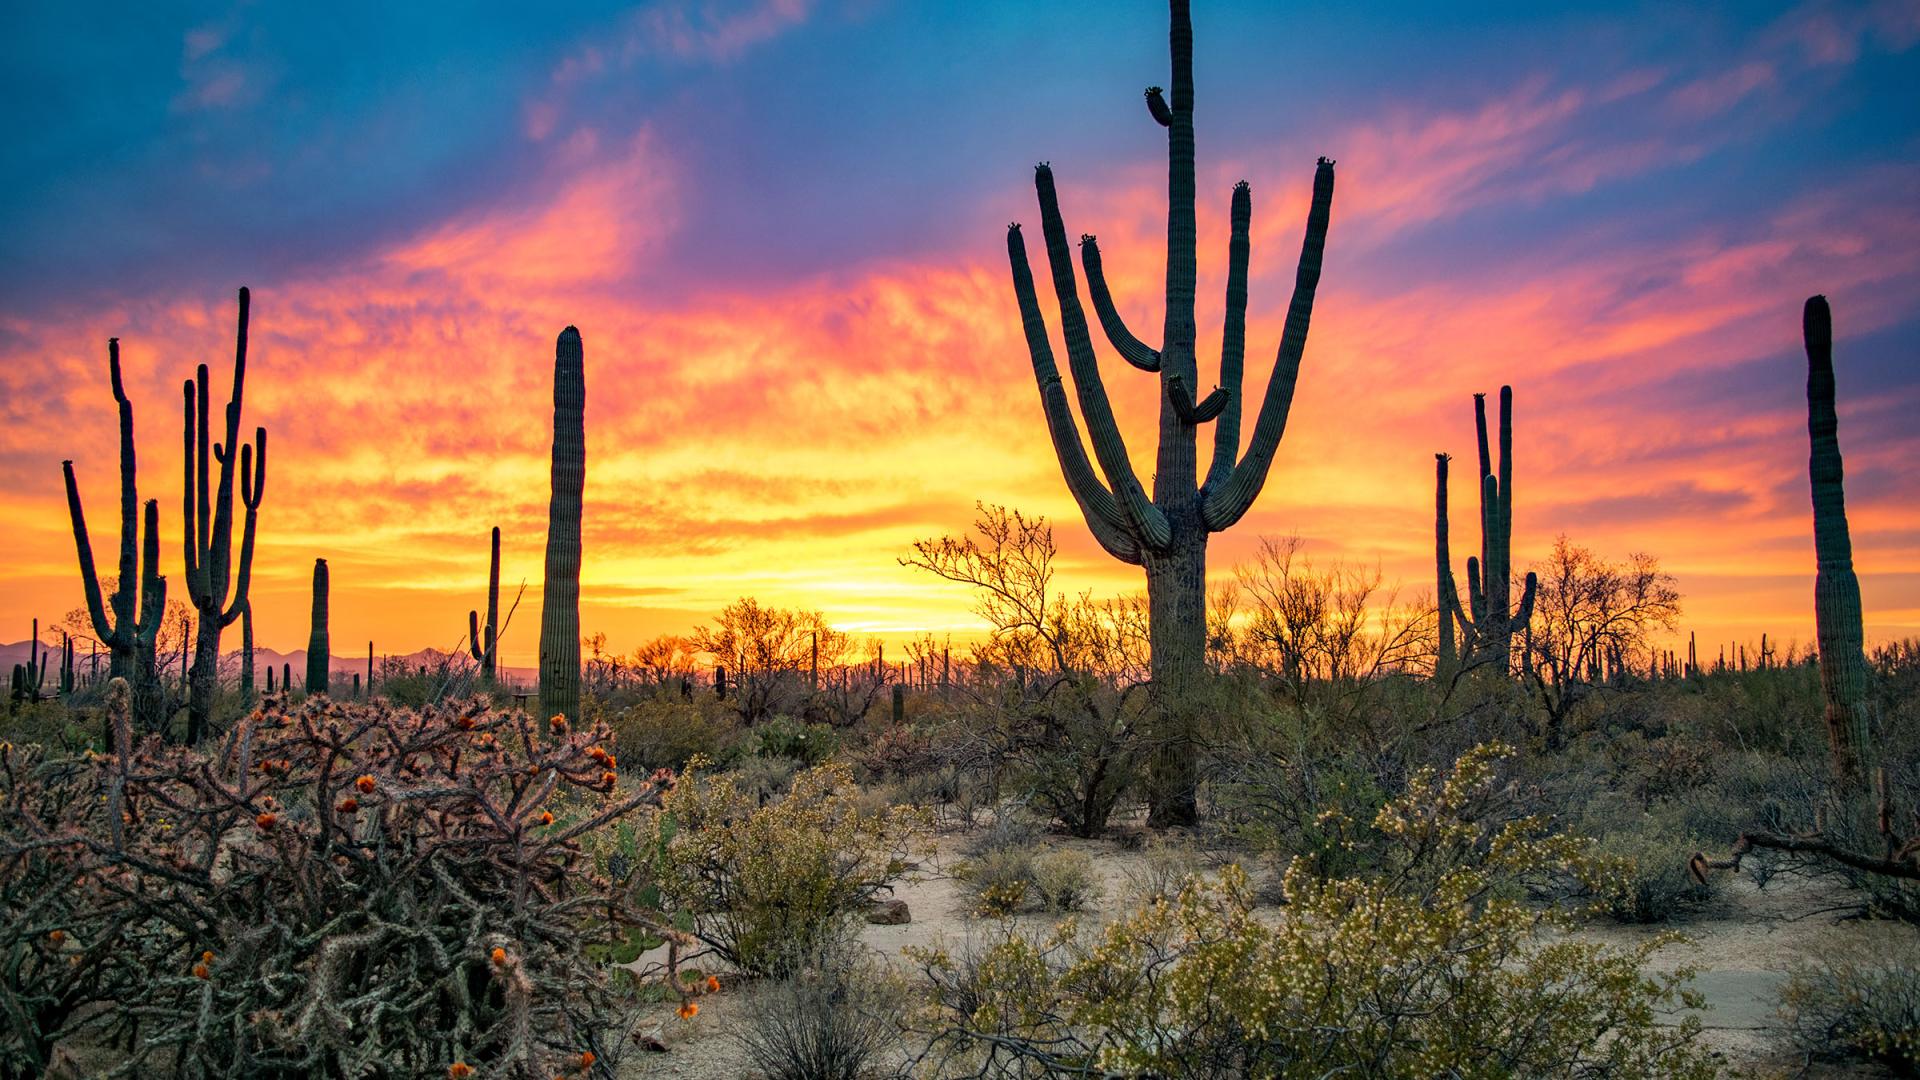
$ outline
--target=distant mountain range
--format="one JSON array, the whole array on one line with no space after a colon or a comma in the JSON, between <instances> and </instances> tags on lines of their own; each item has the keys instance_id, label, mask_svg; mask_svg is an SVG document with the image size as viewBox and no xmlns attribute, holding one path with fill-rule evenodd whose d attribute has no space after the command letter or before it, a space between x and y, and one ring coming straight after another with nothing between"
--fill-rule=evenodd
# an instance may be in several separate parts
<instances>
[{"instance_id":1,"label":"distant mountain range","mask_svg":"<svg viewBox=\"0 0 1920 1080\"><path fill-rule=\"evenodd\" d=\"M266 668L289 665L297 678L304 679L308 652L304 649L283 653L269 648L255 647L254 658L260 683L264 684ZM0 672L11 672L13 665L27 663L30 644L23 640L15 643L0 643ZM329 671L348 677L355 673L366 674L366 656L329 656ZM498 671L502 680L514 684L533 685L538 669L504 666ZM411 665L434 664L449 654L428 647L400 657ZM43 643L52 666L57 670L60 660L58 643ZM222 665L239 663L239 650L231 650L226 655ZM87 662L87 652L76 654L76 668L80 670ZM49 673L48 684L58 681L57 671ZM375 665L378 672L382 657L376 653ZM458 657L471 665L470 657Z\"/></svg>"}]
</instances>

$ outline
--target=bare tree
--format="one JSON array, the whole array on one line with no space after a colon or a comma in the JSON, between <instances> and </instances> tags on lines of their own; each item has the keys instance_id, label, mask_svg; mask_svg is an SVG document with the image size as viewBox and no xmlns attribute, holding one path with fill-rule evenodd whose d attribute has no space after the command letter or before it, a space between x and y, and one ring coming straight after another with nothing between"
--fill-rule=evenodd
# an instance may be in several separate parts
<instances>
[{"instance_id":1,"label":"bare tree","mask_svg":"<svg viewBox=\"0 0 1920 1080\"><path fill-rule=\"evenodd\" d=\"M1603 673L1651 648L1649 641L1654 630L1672 630L1681 609L1674 577L1661 571L1655 556L1636 552L1620 563L1610 563L1561 534L1546 562L1536 569L1539 583L1533 622L1527 629L1525 678L1545 712L1544 736L1549 751L1564 746L1566 718L1575 706L1608 684Z\"/></svg>"}]
</instances>

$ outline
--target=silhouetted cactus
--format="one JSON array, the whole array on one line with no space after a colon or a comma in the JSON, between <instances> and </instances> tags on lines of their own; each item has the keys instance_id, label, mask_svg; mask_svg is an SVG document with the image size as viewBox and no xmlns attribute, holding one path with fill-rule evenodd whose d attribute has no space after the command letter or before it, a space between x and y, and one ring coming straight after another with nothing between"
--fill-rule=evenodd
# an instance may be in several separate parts
<instances>
[{"instance_id":1,"label":"silhouetted cactus","mask_svg":"<svg viewBox=\"0 0 1920 1080\"><path fill-rule=\"evenodd\" d=\"M135 721L143 731L159 730L163 705L152 655L165 611L165 577L159 573L158 504L148 501L143 520L137 493L133 411L122 382L118 338L109 339L110 382L118 410L121 487L121 531L117 581L114 593L103 601L72 461L62 461L66 493L88 613L96 636L109 649L109 677L127 678L130 682ZM140 530L144 520L144 542Z\"/></svg>"},{"instance_id":2,"label":"silhouetted cactus","mask_svg":"<svg viewBox=\"0 0 1920 1080\"><path fill-rule=\"evenodd\" d=\"M187 740L196 743L209 726L218 687L219 644L223 629L240 618L247 604L258 510L264 492L266 429L257 427L252 447L239 441L247 352L251 293L244 286L239 290L235 356L231 397L224 410L224 442L209 444L209 368L200 364L195 379L184 383L184 448L183 529L187 591L198 616L190 683ZM238 445L239 485L245 512L242 542L236 570L232 547L235 447ZM210 462L217 459L220 467L217 488L210 485ZM230 577L233 593L228 604Z\"/></svg>"},{"instance_id":3,"label":"silhouetted cactus","mask_svg":"<svg viewBox=\"0 0 1920 1080\"><path fill-rule=\"evenodd\" d=\"M469 610L469 651L474 660L479 663L482 679L491 684L496 678L497 662L498 608L501 534L497 526L491 530L491 549L487 596L486 620L484 628L480 624L477 611Z\"/></svg>"},{"instance_id":4,"label":"silhouetted cactus","mask_svg":"<svg viewBox=\"0 0 1920 1080\"><path fill-rule=\"evenodd\" d=\"M62 663L59 684L59 691L62 696L68 696L74 693L76 686L74 663L74 650L71 635L63 631Z\"/></svg>"},{"instance_id":5,"label":"silhouetted cactus","mask_svg":"<svg viewBox=\"0 0 1920 1080\"><path fill-rule=\"evenodd\" d=\"M579 720L580 657L579 616L582 502L585 469L583 344L578 330L569 325L557 340L554 382L554 428L551 470L551 496L543 594L540 652L540 704L543 718L561 714L571 721Z\"/></svg>"},{"instance_id":6,"label":"silhouetted cactus","mask_svg":"<svg viewBox=\"0 0 1920 1080\"><path fill-rule=\"evenodd\" d=\"M254 636L250 600L242 608L242 662L240 676L240 690L243 706L251 707L254 701L255 676L254 657ZM268 691L271 692L271 668L269 667L269 684Z\"/></svg>"},{"instance_id":7,"label":"silhouetted cactus","mask_svg":"<svg viewBox=\"0 0 1920 1080\"><path fill-rule=\"evenodd\" d=\"M328 692L330 672L329 653L329 577L326 559L316 558L313 572L311 625L307 656L306 687L308 694L324 694Z\"/></svg>"},{"instance_id":8,"label":"silhouetted cactus","mask_svg":"<svg viewBox=\"0 0 1920 1080\"><path fill-rule=\"evenodd\" d=\"M1162 753L1150 793L1153 824L1184 824L1196 819L1196 770L1189 730L1193 684L1205 675L1205 561L1207 536L1232 526L1250 508L1265 482L1286 422L1304 350L1328 223L1334 179L1333 162L1319 159L1293 296L1271 378L1249 445L1241 453L1240 438L1251 201L1246 183L1233 190L1220 386L1203 401L1196 401L1195 311L1196 254L1192 31L1187 0L1170 3L1171 102L1156 87L1148 92L1149 111L1167 129L1169 195L1163 339L1156 350L1126 328L1108 293L1096 238L1083 236L1082 258L1095 310L1110 342L1128 363L1160 377L1159 444L1151 499L1135 474L1098 370L1050 166L1042 162L1034 174L1045 244L1075 388L1101 474L1091 465L1054 360L1020 228L1014 223L1007 234L1010 265L1028 348L1056 454L1069 488L1099 544L1117 559L1146 568L1153 683L1160 697ZM1212 458L1203 484L1197 484L1197 424L1216 421Z\"/></svg>"},{"instance_id":9,"label":"silhouetted cactus","mask_svg":"<svg viewBox=\"0 0 1920 1080\"><path fill-rule=\"evenodd\" d=\"M905 720L905 686L896 682L892 687L891 694L891 715L892 723L897 727L903 724Z\"/></svg>"},{"instance_id":10,"label":"silhouetted cactus","mask_svg":"<svg viewBox=\"0 0 1920 1080\"><path fill-rule=\"evenodd\" d=\"M1447 455L1436 455L1436 523L1437 595L1443 627L1450 615L1459 630L1459 655L1467 667L1493 663L1503 674L1511 670L1513 636L1530 623L1537 587L1537 576L1529 571L1517 610L1512 607L1510 590L1512 571L1511 546L1512 388L1503 386L1500 395L1498 475L1490 453L1484 394L1474 394L1481 500L1481 556L1467 558L1470 615L1461 605L1450 562L1447 515ZM1442 628L1438 670L1450 673L1458 662L1453 655L1452 628Z\"/></svg>"},{"instance_id":11,"label":"silhouetted cactus","mask_svg":"<svg viewBox=\"0 0 1920 1080\"><path fill-rule=\"evenodd\" d=\"M1808 362L1807 388L1810 472L1816 554L1815 609L1821 680L1826 700L1825 718L1835 773L1844 780L1857 780L1871 764L1872 748L1860 590L1852 562L1852 551L1844 500L1844 468L1837 437L1831 313L1824 295L1807 299L1803 315L1803 333Z\"/></svg>"}]
</instances>

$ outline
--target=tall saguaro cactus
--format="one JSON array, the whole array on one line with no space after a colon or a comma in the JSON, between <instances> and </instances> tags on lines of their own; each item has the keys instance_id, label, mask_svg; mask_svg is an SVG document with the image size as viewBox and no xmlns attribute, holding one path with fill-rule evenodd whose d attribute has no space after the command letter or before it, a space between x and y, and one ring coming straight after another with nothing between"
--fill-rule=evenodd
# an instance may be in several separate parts
<instances>
[{"instance_id":1,"label":"tall saguaro cactus","mask_svg":"<svg viewBox=\"0 0 1920 1080\"><path fill-rule=\"evenodd\" d=\"M250 289L239 289L235 356L231 397L224 410L224 442L209 444L209 368L199 364L196 379L184 382L184 446L183 529L187 591L198 616L190 683L187 740L196 743L209 726L218 685L219 644L223 629L241 617L247 605L259 504L263 496L266 465L266 430L258 426L253 446L239 442L248 340ZM236 575L232 539L236 443L238 447L239 487L245 514ZM210 488L210 461L219 462L218 488ZM231 577L232 597L227 603Z\"/></svg>"},{"instance_id":2,"label":"tall saguaro cactus","mask_svg":"<svg viewBox=\"0 0 1920 1080\"><path fill-rule=\"evenodd\" d=\"M1860 589L1852 561L1850 534L1845 508L1843 461L1837 438L1831 312L1825 296L1815 295L1806 301L1803 314L1803 334L1808 363L1807 395L1810 444L1810 474L1816 555L1815 610L1821 681L1826 701L1825 718L1835 773L1841 780L1856 781L1867 774L1872 750Z\"/></svg>"},{"instance_id":3,"label":"tall saguaro cactus","mask_svg":"<svg viewBox=\"0 0 1920 1080\"><path fill-rule=\"evenodd\" d=\"M110 384L118 408L121 528L117 583L110 597L103 599L72 460L62 461L63 475L87 610L96 636L109 650L109 678L126 678L131 685L136 719L144 732L159 729L163 705L152 664L140 662L153 654L165 611L166 578L159 573L158 511L156 502L148 501L144 514L145 541L141 541L142 512L137 492L133 408L123 386L118 338L108 341Z\"/></svg>"},{"instance_id":4,"label":"tall saguaro cactus","mask_svg":"<svg viewBox=\"0 0 1920 1080\"><path fill-rule=\"evenodd\" d=\"M486 619L483 639L477 611L469 610L469 650L474 660L479 663L483 680L488 683L494 682L496 677L500 556L501 530L497 526L492 528L490 566L487 595Z\"/></svg>"},{"instance_id":5,"label":"tall saguaro cactus","mask_svg":"<svg viewBox=\"0 0 1920 1080\"><path fill-rule=\"evenodd\" d=\"M1528 572L1518 609L1513 608L1511 595L1512 477L1512 387L1502 386L1500 396L1498 475L1490 453L1484 394L1474 394L1481 501L1481 555L1467 559L1469 601L1463 610L1451 568L1447 511L1447 454L1436 454L1436 553L1441 627L1437 673L1445 679L1460 668L1462 657L1466 667L1491 663L1503 674L1511 670L1513 636L1530 623L1537 587L1537 575ZM1454 628L1459 628L1459 655L1454 654Z\"/></svg>"},{"instance_id":6,"label":"tall saguaro cactus","mask_svg":"<svg viewBox=\"0 0 1920 1080\"><path fill-rule=\"evenodd\" d=\"M328 692L330 672L329 611L329 574L325 558L316 558L313 572L311 625L307 656L306 688L309 694L324 694Z\"/></svg>"},{"instance_id":7,"label":"tall saguaro cactus","mask_svg":"<svg viewBox=\"0 0 1920 1080\"><path fill-rule=\"evenodd\" d=\"M1121 561L1144 566L1148 584L1152 670L1164 727L1151 804L1155 824L1183 824L1195 819L1195 764L1190 736L1192 689L1204 673L1206 549L1208 534L1229 528L1246 513L1264 485L1286 422L1304 349L1327 229L1334 181L1333 162L1320 158L1292 298L1272 374L1249 444L1240 446L1251 199L1249 186L1241 182L1232 192L1229 262L1219 388L1196 401L1195 311L1196 275L1194 88L1191 21L1187 0L1170 3L1171 103L1157 86L1146 91L1149 112L1167 130L1169 167L1164 326L1159 348L1147 346L1125 326L1108 293L1096 238L1082 237L1082 260L1096 314L1111 344L1132 366L1159 376L1159 443L1151 498L1136 476L1103 385L1081 301L1052 171L1044 162L1034 174L1044 238L1077 398L1100 470L1090 463L1052 353L1019 225L1008 228L1008 254L1023 326L1052 441L1069 488L1100 545ZM1196 476L1198 427L1215 421L1212 456L1202 484Z\"/></svg>"},{"instance_id":8,"label":"tall saguaro cactus","mask_svg":"<svg viewBox=\"0 0 1920 1080\"><path fill-rule=\"evenodd\" d=\"M559 336L556 347L550 511L543 588L539 700L543 716L563 715L570 721L578 721L580 677L579 601L582 505L585 472L583 343L578 330L570 325Z\"/></svg>"}]
</instances>

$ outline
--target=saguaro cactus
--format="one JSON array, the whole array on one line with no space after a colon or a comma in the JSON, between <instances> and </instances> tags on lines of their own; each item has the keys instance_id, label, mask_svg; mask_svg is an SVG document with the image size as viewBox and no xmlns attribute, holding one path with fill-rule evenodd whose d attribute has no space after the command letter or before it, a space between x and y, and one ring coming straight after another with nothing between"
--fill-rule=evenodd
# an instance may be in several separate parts
<instances>
[{"instance_id":1,"label":"saguaro cactus","mask_svg":"<svg viewBox=\"0 0 1920 1080\"><path fill-rule=\"evenodd\" d=\"M1821 680L1826 702L1825 716L1834 771L1841 780L1858 781L1869 769L1872 748L1860 589L1852 562L1850 534L1845 510L1843 461L1837 438L1831 311L1824 295L1808 298L1803 311L1803 334L1808 363L1807 395L1810 444L1810 474L1816 555L1815 610Z\"/></svg>"},{"instance_id":2,"label":"saguaro cactus","mask_svg":"<svg viewBox=\"0 0 1920 1080\"><path fill-rule=\"evenodd\" d=\"M543 592L539 699L543 716L563 715L570 721L578 721L580 674L579 605L582 504L585 471L583 342L577 329L569 325L557 340L554 385L554 428L551 469L551 494Z\"/></svg>"},{"instance_id":3,"label":"saguaro cactus","mask_svg":"<svg viewBox=\"0 0 1920 1080\"><path fill-rule=\"evenodd\" d=\"M1530 623L1537 587L1537 575L1528 572L1517 610L1511 604L1512 466L1512 387L1502 386L1500 396L1498 475L1490 453L1484 394L1474 394L1481 500L1481 555L1467 559L1469 610L1462 608L1451 568L1447 516L1447 454L1436 455L1436 527L1437 591L1442 626L1438 667L1444 678L1461 662L1453 654L1453 627L1447 625L1449 618L1459 627L1459 655L1467 666L1494 664L1503 674L1511 670L1513 636Z\"/></svg>"},{"instance_id":4,"label":"saguaro cactus","mask_svg":"<svg viewBox=\"0 0 1920 1080\"><path fill-rule=\"evenodd\" d=\"M209 444L209 368L199 364L196 379L186 381L183 388L185 424L184 443L183 529L187 591L198 616L189 691L188 742L197 742L209 726L218 685L219 642L224 629L242 616L248 598L258 510L264 491L266 431L259 426L252 446L239 443L250 312L250 290L239 289L235 356L231 397L224 410L225 442ZM241 498L246 512L236 576L232 548L235 446L238 450ZM210 459L219 461L218 489L210 490ZM231 576L233 597L227 602Z\"/></svg>"},{"instance_id":5,"label":"saguaro cactus","mask_svg":"<svg viewBox=\"0 0 1920 1080\"><path fill-rule=\"evenodd\" d=\"M1194 821L1196 769L1189 729L1193 684L1205 674L1205 548L1209 534L1229 528L1245 514L1264 485L1287 419L1304 348L1330 213L1334 163L1320 158L1291 302L1271 378L1249 443L1242 454L1240 440L1251 204L1250 188L1243 182L1233 190L1220 386L1196 401L1195 312L1196 277L1194 88L1191 21L1187 0L1170 3L1171 103L1157 86L1146 91L1150 113L1168 131L1168 216L1163 337L1155 350L1127 329L1108 292L1096 238L1082 237L1082 259L1095 311L1112 346L1133 366L1159 376L1159 442L1151 499L1136 476L1102 382L1076 280L1052 170L1045 162L1036 168L1035 179L1046 249L1077 396L1101 473L1093 470L1054 360L1019 225L1010 226L1007 239L1013 283L1045 416L1065 480L1098 543L1117 559L1144 567L1148 585L1152 674L1160 704L1162 753L1151 793L1153 823L1180 824ZM1198 426L1216 421L1212 456L1203 484L1196 479Z\"/></svg>"},{"instance_id":6,"label":"saguaro cactus","mask_svg":"<svg viewBox=\"0 0 1920 1080\"><path fill-rule=\"evenodd\" d=\"M329 613L329 577L326 559L316 558L314 567L312 585L312 606L310 635L307 656L306 689L309 694L324 694L328 692L330 674Z\"/></svg>"},{"instance_id":7,"label":"saguaro cactus","mask_svg":"<svg viewBox=\"0 0 1920 1080\"><path fill-rule=\"evenodd\" d=\"M501 531L496 525L491 531L491 552L487 596L487 611L483 638L477 611L469 610L469 651L475 661L479 663L482 679L489 684L495 681L497 667L496 663Z\"/></svg>"},{"instance_id":8,"label":"saguaro cactus","mask_svg":"<svg viewBox=\"0 0 1920 1080\"><path fill-rule=\"evenodd\" d=\"M131 684L137 719L143 730L156 730L160 723L158 687L147 682L157 677L152 664L140 664L140 656L152 654L165 610L165 578L159 572L157 503L148 502L144 517L145 541L140 540L143 521L137 491L133 409L122 382L118 338L108 341L110 383L118 410L121 487L121 533L116 588L110 597L103 600L72 460L62 461L66 493L88 613L96 636L109 649L109 678L126 678Z\"/></svg>"}]
</instances>

